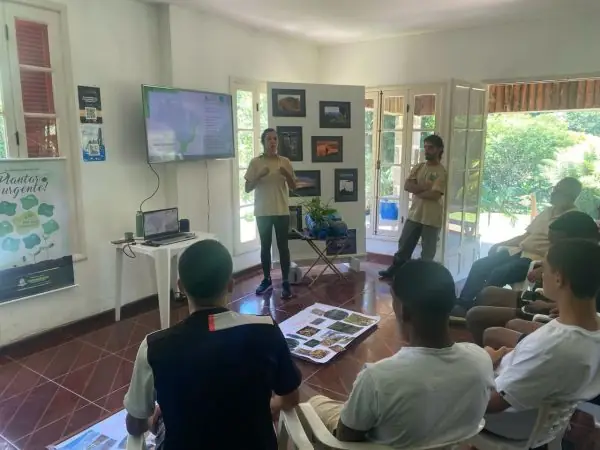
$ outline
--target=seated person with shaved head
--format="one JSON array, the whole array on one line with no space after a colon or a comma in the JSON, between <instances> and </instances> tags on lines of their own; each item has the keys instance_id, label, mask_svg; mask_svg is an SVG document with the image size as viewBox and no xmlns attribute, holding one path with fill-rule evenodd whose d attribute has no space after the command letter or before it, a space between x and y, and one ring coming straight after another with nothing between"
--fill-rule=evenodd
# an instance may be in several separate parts
<instances>
[{"instance_id":1,"label":"seated person with shaved head","mask_svg":"<svg viewBox=\"0 0 600 450\"><path fill-rule=\"evenodd\" d=\"M217 241L205 240L193 244L182 254L179 264L179 288L187 295L190 313L188 318L170 328L150 334L142 341L136 359L130 386L124 402L127 413L127 429L130 435L140 436L149 428L149 419L160 415L164 428L163 450L219 449L224 448L251 450L278 449L272 419L282 409L290 409L298 404L301 375L294 363L283 335L270 316L241 315L226 308L228 295L232 289L232 259L227 249ZM155 402L160 406L160 413L155 413Z\"/></svg>"}]
</instances>

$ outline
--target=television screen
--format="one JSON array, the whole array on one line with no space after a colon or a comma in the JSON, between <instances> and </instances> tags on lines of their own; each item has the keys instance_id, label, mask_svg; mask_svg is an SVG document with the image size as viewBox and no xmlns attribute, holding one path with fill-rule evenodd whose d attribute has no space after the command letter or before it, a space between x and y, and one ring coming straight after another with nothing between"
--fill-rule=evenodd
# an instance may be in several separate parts
<instances>
[{"instance_id":1,"label":"television screen","mask_svg":"<svg viewBox=\"0 0 600 450\"><path fill-rule=\"evenodd\" d=\"M149 163L159 163L190 160L231 158L235 156L232 104L232 95L170 88L149 86L143 85L142 90Z\"/></svg>"}]
</instances>

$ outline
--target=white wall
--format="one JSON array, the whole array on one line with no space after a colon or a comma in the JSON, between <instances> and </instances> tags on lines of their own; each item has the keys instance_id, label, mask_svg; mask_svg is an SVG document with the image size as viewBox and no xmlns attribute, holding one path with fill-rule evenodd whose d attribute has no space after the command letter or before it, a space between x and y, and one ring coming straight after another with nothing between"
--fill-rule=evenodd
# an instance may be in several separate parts
<instances>
[{"instance_id":1,"label":"white wall","mask_svg":"<svg viewBox=\"0 0 600 450\"><path fill-rule=\"evenodd\" d=\"M145 164L145 147L141 109L141 83L158 83L159 61L154 52L158 43L156 9L136 2L116 0L60 0L68 6L69 31L74 85L66 88L75 90L78 84L99 86L101 90L105 128L104 133L107 150L107 161L102 163L80 163L84 235L87 247L87 260L74 264L77 287L54 294L49 294L0 306L0 345L109 309L114 297L113 253L108 242L135 228L135 213L141 201L154 190L156 178ZM129 301L151 295L155 289L149 270L131 261L126 261L124 300ZM164 206L164 195L160 192L147 206ZM73 156L82 161L78 149Z\"/></svg>"},{"instance_id":2,"label":"white wall","mask_svg":"<svg viewBox=\"0 0 600 450\"><path fill-rule=\"evenodd\" d=\"M473 82L486 80L540 78L561 75L581 75L600 72L600 47L596 44L600 39L600 28L595 17L581 16L574 13L572 17L562 17L561 22L551 21L527 22L392 38L364 43L325 47L320 50L320 82L336 84L356 84L370 87L448 81L451 77Z\"/></svg>"},{"instance_id":3,"label":"white wall","mask_svg":"<svg viewBox=\"0 0 600 450\"><path fill-rule=\"evenodd\" d=\"M80 163L82 184L83 216L88 259L75 265L76 288L0 306L0 347L11 342L112 308L114 297L114 252L108 242L135 228L135 212L143 199L152 193L156 185L156 178L146 164L140 84L156 84L228 92L230 76L268 80L315 81L317 70L318 51L316 47L236 27L224 21L179 8L146 4L131 0L57 0L67 5L74 85L98 85L101 89L108 161L101 163ZM233 240L232 205L233 187L230 162L209 162L210 174L208 188L204 163L182 165L177 168L157 166L163 185L154 199L146 203L145 208L152 209L179 203L183 215L191 218L194 229L208 231L208 191L210 195L210 227L230 249ZM149 265L140 260L132 261L125 258L123 303L127 303L157 293ZM250 254L236 260L236 270L259 263L259 254Z\"/></svg>"},{"instance_id":4,"label":"white wall","mask_svg":"<svg viewBox=\"0 0 600 450\"><path fill-rule=\"evenodd\" d=\"M173 85L178 87L229 93L231 76L259 81L315 82L318 72L318 50L316 46L238 26L227 21L180 7L171 6L170 13L172 67ZM183 216L190 218L192 228L216 233L221 241L231 250L233 249L233 196L238 194L234 190L232 161L211 161L181 164L177 167L178 204ZM241 270L259 263L258 251L234 258L234 270Z\"/></svg>"}]
</instances>

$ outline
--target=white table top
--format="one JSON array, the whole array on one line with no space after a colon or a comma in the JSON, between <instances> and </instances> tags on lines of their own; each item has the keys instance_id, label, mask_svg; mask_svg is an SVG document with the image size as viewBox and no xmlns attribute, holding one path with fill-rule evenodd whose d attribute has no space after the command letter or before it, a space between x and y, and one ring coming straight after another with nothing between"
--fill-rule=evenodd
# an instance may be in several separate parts
<instances>
[{"instance_id":1,"label":"white table top","mask_svg":"<svg viewBox=\"0 0 600 450\"><path fill-rule=\"evenodd\" d=\"M142 241L138 241L134 244L111 244L119 249L128 248L125 251L129 250L129 245L134 253L152 256L161 251L177 252L185 249L195 243L200 241L209 239L218 240L215 234L202 232L194 232L196 236L195 238L182 241L171 244L163 245L157 247L141 245Z\"/></svg>"}]
</instances>

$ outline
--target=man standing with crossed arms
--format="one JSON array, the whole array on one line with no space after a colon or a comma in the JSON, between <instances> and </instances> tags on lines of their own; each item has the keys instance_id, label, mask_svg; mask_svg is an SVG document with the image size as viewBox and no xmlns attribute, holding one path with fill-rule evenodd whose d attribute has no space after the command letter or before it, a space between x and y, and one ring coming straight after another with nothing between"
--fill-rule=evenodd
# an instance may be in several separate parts
<instances>
[{"instance_id":1,"label":"man standing with crossed arms","mask_svg":"<svg viewBox=\"0 0 600 450\"><path fill-rule=\"evenodd\" d=\"M412 203L399 240L398 249L394 256L394 260L391 266L379 272L381 279L389 279L393 278L395 271L409 260L420 239L422 244L421 259L428 260L433 260L435 256L439 234L443 221L443 197L446 186L446 170L441 163L444 147L443 139L437 135L430 135L424 139L424 150L426 162L417 164L412 168L409 176L404 185L404 190L412 194Z\"/></svg>"}]
</instances>

